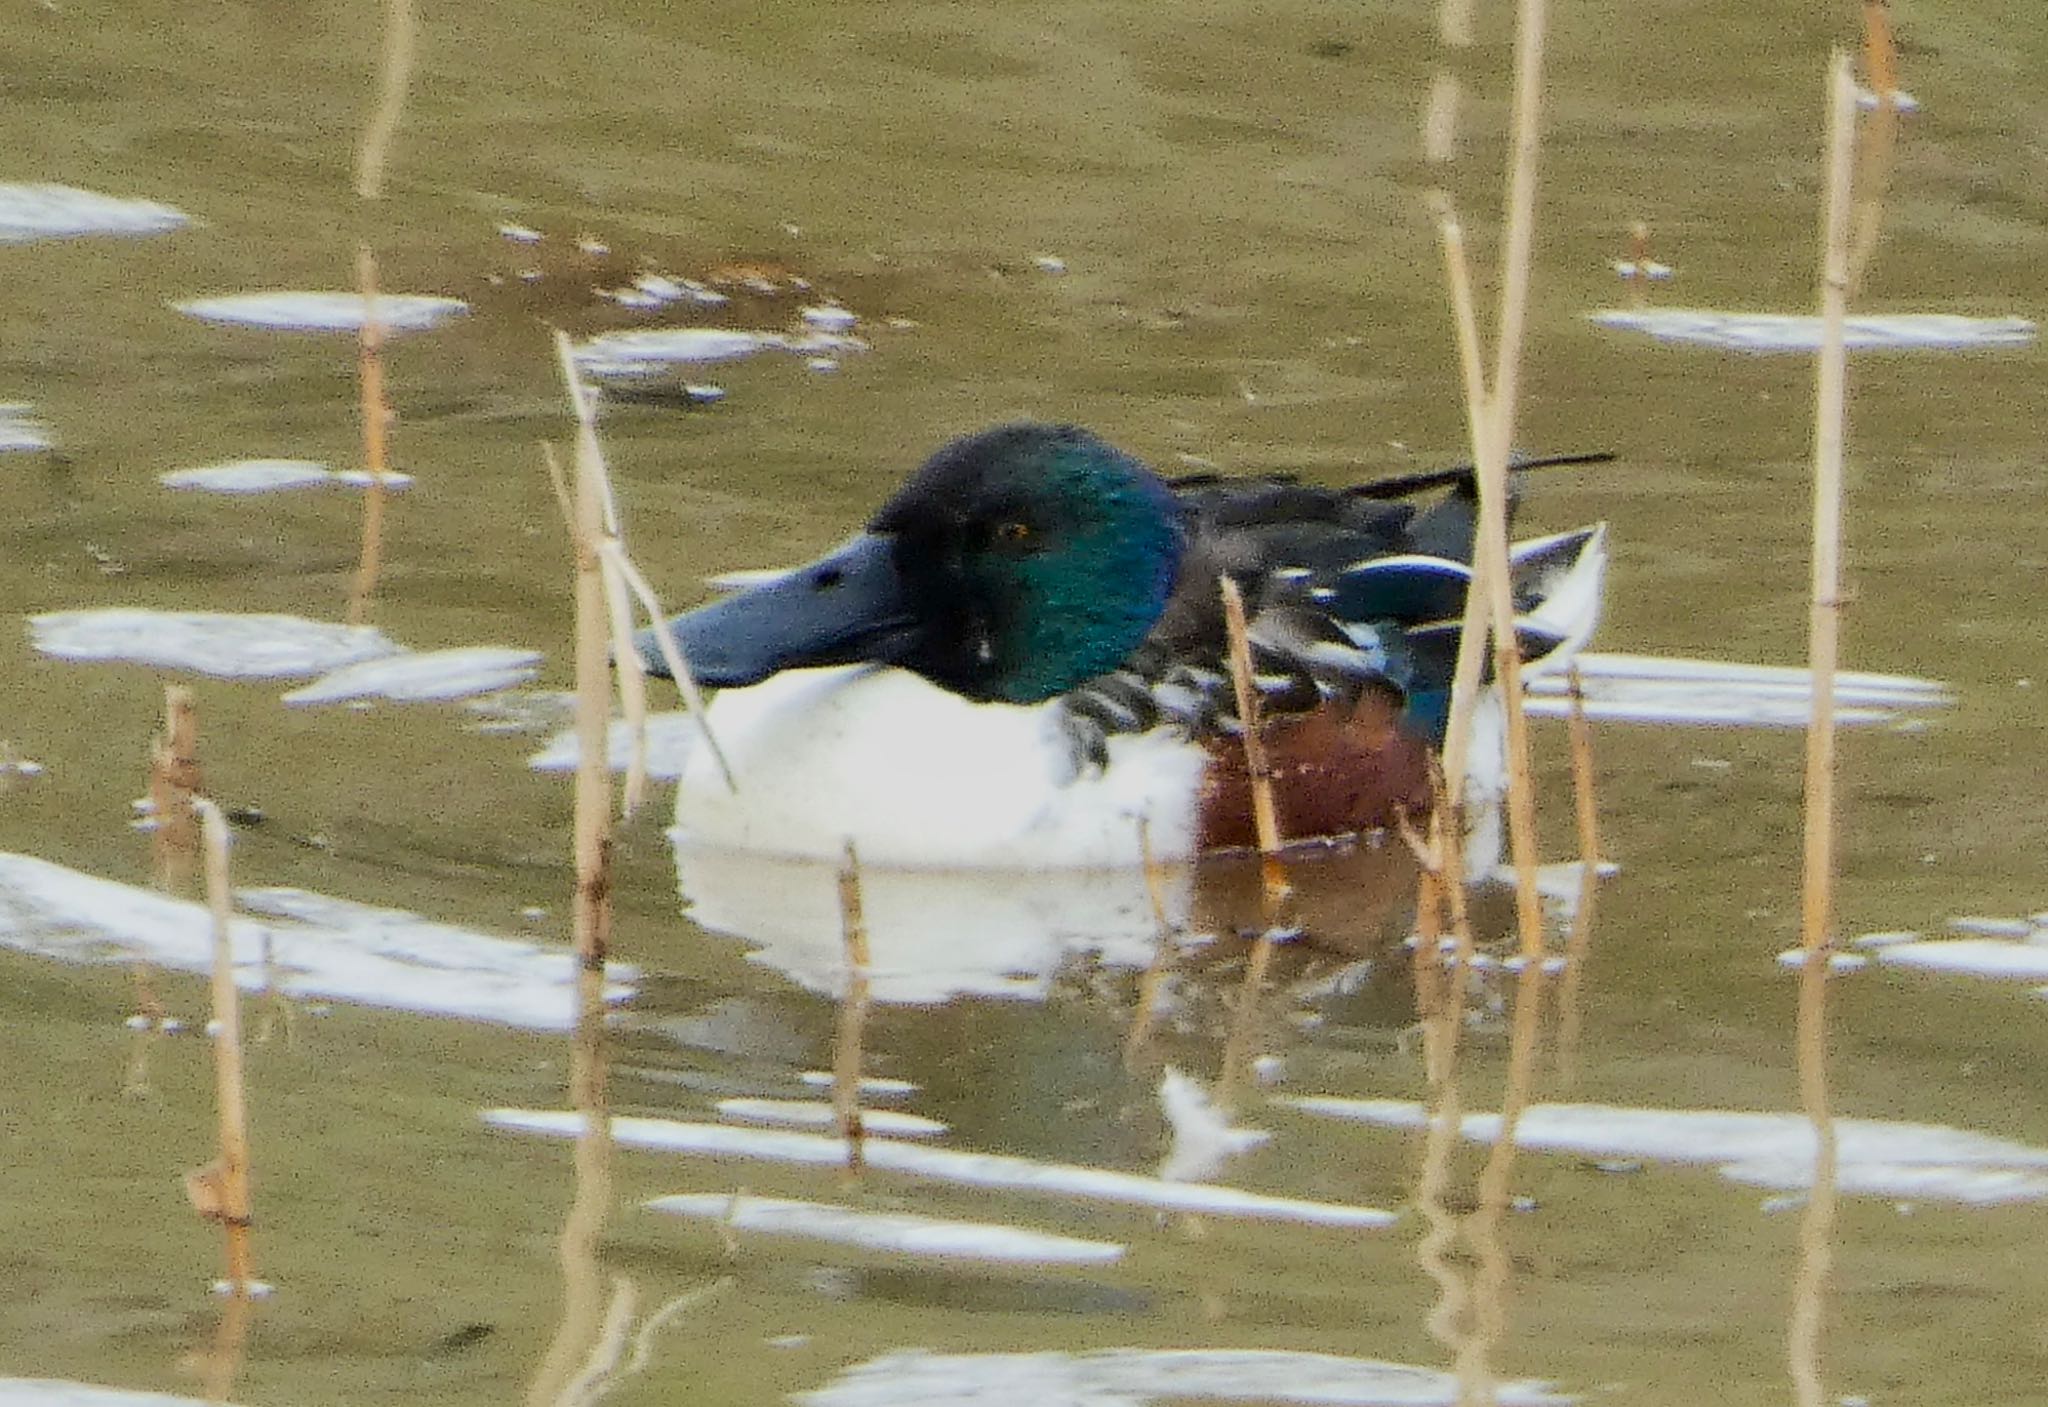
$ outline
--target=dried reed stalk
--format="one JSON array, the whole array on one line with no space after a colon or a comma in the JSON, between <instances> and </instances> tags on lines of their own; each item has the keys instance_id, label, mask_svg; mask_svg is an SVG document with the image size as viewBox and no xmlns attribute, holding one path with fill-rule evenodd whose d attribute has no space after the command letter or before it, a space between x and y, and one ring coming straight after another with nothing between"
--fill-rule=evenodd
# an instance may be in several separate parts
<instances>
[{"instance_id":1,"label":"dried reed stalk","mask_svg":"<svg viewBox=\"0 0 2048 1407\"><path fill-rule=\"evenodd\" d=\"M1802 889L1802 940L1797 1045L1801 1102L1814 1128L1816 1148L1812 1190L1801 1222L1799 1270L1795 1278L1787 1350L1796 1401L1803 1407L1816 1407L1827 1400L1820 1369L1820 1332L1832 1254L1836 1191L1837 1149L1827 1079L1826 992L1833 920L1835 743L1834 688L1839 646L1846 364L1844 335L1850 280L1848 260L1856 96L1849 56L1838 51L1830 71L1826 203L1823 222L1820 291L1822 338L1817 362L1814 443L1814 534L1809 646L1812 696L1805 779L1805 834Z\"/></svg>"},{"instance_id":2,"label":"dried reed stalk","mask_svg":"<svg viewBox=\"0 0 2048 1407\"><path fill-rule=\"evenodd\" d=\"M576 514L575 646L576 724L579 752L574 784L575 947L583 967L601 972L608 953L611 919L610 886L611 841L608 751L610 681L607 616L601 559L597 547L603 531L597 474L579 440L573 483L573 503Z\"/></svg>"},{"instance_id":3,"label":"dried reed stalk","mask_svg":"<svg viewBox=\"0 0 2048 1407\"><path fill-rule=\"evenodd\" d=\"M196 798L191 803L200 823L205 849L207 895L213 923L212 993L216 1088L220 1151L217 1161L186 1176L187 1193L200 1215L219 1221L225 1230L228 1292L244 1296L254 1290L249 1152L238 990L234 975L228 859L229 829L219 809L210 799Z\"/></svg>"},{"instance_id":4,"label":"dried reed stalk","mask_svg":"<svg viewBox=\"0 0 2048 1407\"><path fill-rule=\"evenodd\" d=\"M602 531L583 548L598 557L613 658L618 670L620 703L631 740L622 813L630 817L636 810L645 787L647 702L644 665L632 637L631 597L637 597L652 623L658 628L667 617L654 591L623 546L619 513L596 428L596 404L576 367L573 344L559 329L554 335L558 363L577 423L575 455L578 472L594 478L602 512ZM703 738L729 790L738 791L730 765L706 719L705 701L671 634L657 628L655 641L685 702L699 722ZM573 540L581 537L573 495L551 446L541 445L543 459Z\"/></svg>"},{"instance_id":5,"label":"dried reed stalk","mask_svg":"<svg viewBox=\"0 0 2048 1407\"><path fill-rule=\"evenodd\" d=\"M149 780L152 862L157 884L168 892L181 892L190 878L199 852L199 822L192 803L205 789L197 751L198 722L194 695L190 687L171 683L164 688L165 712L163 731L152 741Z\"/></svg>"},{"instance_id":6,"label":"dried reed stalk","mask_svg":"<svg viewBox=\"0 0 2048 1407\"><path fill-rule=\"evenodd\" d=\"M847 1144L846 1172L857 1177L864 1165L864 1128L860 1107L860 1088L865 1024L870 998L870 954L863 912L859 860L851 839L847 840L837 882L846 970L834 1047L834 1101L836 1126Z\"/></svg>"},{"instance_id":7,"label":"dried reed stalk","mask_svg":"<svg viewBox=\"0 0 2048 1407\"><path fill-rule=\"evenodd\" d=\"M1234 1102L1241 1071L1248 1066L1257 1029L1274 944L1291 891L1280 854L1282 842L1272 790L1272 770L1261 732L1261 720L1243 597L1235 580L1225 573L1220 584L1229 648L1230 663L1261 862L1262 930L1249 956L1215 1094L1217 1106L1228 1109Z\"/></svg>"},{"instance_id":8,"label":"dried reed stalk","mask_svg":"<svg viewBox=\"0 0 2048 1407\"><path fill-rule=\"evenodd\" d=\"M1465 793L1471 722L1489 624L1494 645L1495 677L1507 714L1509 842L1517 876L1517 913L1523 953L1534 959L1542 947L1541 902L1535 888L1534 800L1508 568L1507 517L1507 463L1513 436L1532 262L1545 0L1518 0L1511 157L1507 181L1504 246L1491 386L1483 375L1462 233L1446 195L1438 193L1439 228L1450 284L1474 459L1479 512L1474 569L1456 669L1445 755L1450 796L1461 804Z\"/></svg>"},{"instance_id":9,"label":"dried reed stalk","mask_svg":"<svg viewBox=\"0 0 2048 1407\"><path fill-rule=\"evenodd\" d=\"M1864 72L1876 104L1859 145L1854 178L1855 220L1847 260L1848 279L1851 293L1860 288L1879 241L1884 203L1893 167L1901 116L1896 40L1892 29L1886 0L1864 0Z\"/></svg>"},{"instance_id":10,"label":"dried reed stalk","mask_svg":"<svg viewBox=\"0 0 2048 1407\"><path fill-rule=\"evenodd\" d=\"M1571 710L1568 723L1581 868L1579 889L1566 947L1566 969L1560 991L1559 1073L1562 1086L1568 1090L1574 1085L1581 1019L1580 996L1584 970L1589 958L1602 861L1590 724L1585 716L1583 683L1580 669L1574 663L1569 672Z\"/></svg>"},{"instance_id":11,"label":"dried reed stalk","mask_svg":"<svg viewBox=\"0 0 2048 1407\"><path fill-rule=\"evenodd\" d=\"M357 262L358 288L364 305L359 332L359 366L360 412L365 466L370 478L364 492L359 560L351 591L347 615L348 624L360 626L366 621L381 562L389 457L388 447L391 412L386 391L381 351L384 337L378 306L377 272L374 256L367 243L359 246Z\"/></svg>"}]
</instances>

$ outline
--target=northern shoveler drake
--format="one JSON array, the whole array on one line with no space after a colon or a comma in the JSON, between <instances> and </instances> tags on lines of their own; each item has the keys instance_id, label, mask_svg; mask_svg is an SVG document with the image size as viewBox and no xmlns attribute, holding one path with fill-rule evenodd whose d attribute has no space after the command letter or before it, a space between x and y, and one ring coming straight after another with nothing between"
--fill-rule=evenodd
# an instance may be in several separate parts
<instances>
[{"instance_id":1,"label":"northern shoveler drake","mask_svg":"<svg viewBox=\"0 0 2048 1407\"><path fill-rule=\"evenodd\" d=\"M1289 841L1361 832L1428 808L1428 750L1441 740L1476 517L1469 469L1331 490L1280 478L1236 480L1207 475L1169 481L1084 428L1015 423L957 439L938 450L844 546L667 622L700 684L718 688L707 718L738 784L730 790L701 747L684 767L677 807L678 839L710 847L833 858L850 838L866 863L904 867L1099 867L1136 861L1142 820L1154 854L1176 860L1254 840L1219 590L1225 573L1243 590L1281 829ZM1605 530L1597 526L1517 545L1512 554L1524 658L1555 663L1584 643L1598 612ZM666 673L651 630L637 642L651 670ZM1448 492L1425 508L1407 500L1447 485Z\"/></svg>"}]
</instances>

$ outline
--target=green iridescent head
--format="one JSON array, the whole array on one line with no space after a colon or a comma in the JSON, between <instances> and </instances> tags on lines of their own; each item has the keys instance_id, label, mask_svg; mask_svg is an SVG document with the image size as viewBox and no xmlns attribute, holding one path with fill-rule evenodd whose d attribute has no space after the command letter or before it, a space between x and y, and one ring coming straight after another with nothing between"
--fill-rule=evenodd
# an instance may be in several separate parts
<instances>
[{"instance_id":1,"label":"green iridescent head","mask_svg":"<svg viewBox=\"0 0 2048 1407\"><path fill-rule=\"evenodd\" d=\"M1180 511L1171 491L1148 468L1096 436L1076 427L1018 423L955 440L933 455L871 519L867 532L832 554L763 585L679 617L669 624L703 683L739 687L792 667L868 660L898 664L972 700L1023 703L1046 701L1122 664L1157 621L1172 591L1186 539Z\"/></svg>"}]
</instances>

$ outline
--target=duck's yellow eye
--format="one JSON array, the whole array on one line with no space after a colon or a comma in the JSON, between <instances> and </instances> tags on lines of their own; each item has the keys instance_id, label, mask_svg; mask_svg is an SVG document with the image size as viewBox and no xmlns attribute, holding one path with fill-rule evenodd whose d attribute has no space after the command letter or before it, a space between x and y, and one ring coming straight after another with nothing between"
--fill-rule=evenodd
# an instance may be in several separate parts
<instances>
[{"instance_id":1,"label":"duck's yellow eye","mask_svg":"<svg viewBox=\"0 0 2048 1407\"><path fill-rule=\"evenodd\" d=\"M1020 521L1010 521L1002 524L997 530L998 540L1014 544L1019 544L1029 541L1033 535L1033 529L1030 524Z\"/></svg>"}]
</instances>

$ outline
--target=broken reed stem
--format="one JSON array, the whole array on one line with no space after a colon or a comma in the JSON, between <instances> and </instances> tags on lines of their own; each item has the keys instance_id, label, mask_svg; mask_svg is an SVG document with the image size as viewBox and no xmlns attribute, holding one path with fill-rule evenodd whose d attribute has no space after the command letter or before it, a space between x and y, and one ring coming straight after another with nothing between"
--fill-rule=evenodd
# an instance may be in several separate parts
<instances>
[{"instance_id":1,"label":"broken reed stem","mask_svg":"<svg viewBox=\"0 0 2048 1407\"><path fill-rule=\"evenodd\" d=\"M365 467L370 479L365 487L359 560L351 591L346 620L353 626L364 625L380 569L388 471L388 446L391 412L386 392L382 358L383 330L378 308L377 272L374 256L367 242L359 246L357 261L358 288L364 307L359 333L360 414Z\"/></svg>"},{"instance_id":2,"label":"broken reed stem","mask_svg":"<svg viewBox=\"0 0 2048 1407\"><path fill-rule=\"evenodd\" d=\"M1580 993L1584 970L1588 960L1602 863L1591 732L1585 713L1582 673L1575 662L1568 675L1571 706L1568 725L1581 865L1580 884L1566 948L1566 969L1560 992L1559 1074L1563 1088L1570 1089L1575 1082L1580 1020Z\"/></svg>"},{"instance_id":3,"label":"broken reed stem","mask_svg":"<svg viewBox=\"0 0 2048 1407\"><path fill-rule=\"evenodd\" d=\"M846 1172L857 1177L864 1167L864 1130L860 1107L860 1088L865 1024L870 997L870 956L863 910L859 862L851 839L846 841L838 883L846 973L834 1049L834 1094L835 1124L847 1144Z\"/></svg>"},{"instance_id":4,"label":"broken reed stem","mask_svg":"<svg viewBox=\"0 0 2048 1407\"><path fill-rule=\"evenodd\" d=\"M1813 1407L1826 1401L1819 1356L1822 1313L1832 1257L1837 1151L1827 1080L1826 994L1833 918L1835 738L1834 688L1839 646L1846 366L1844 335L1849 287L1848 250L1856 95L1849 57L1838 51L1831 69L1820 292L1822 335L1817 363L1814 444L1814 540L1809 652L1813 702L1808 737L1802 896L1802 945L1797 1042L1801 1100L1814 1129L1816 1147L1812 1190L1801 1222L1799 1270L1795 1280L1787 1350L1796 1403Z\"/></svg>"},{"instance_id":5,"label":"broken reed stem","mask_svg":"<svg viewBox=\"0 0 2048 1407\"><path fill-rule=\"evenodd\" d=\"M1158 1003L1175 956L1175 942L1165 903L1165 877L1151 844L1149 818L1139 817L1138 832L1144 879L1156 931L1153 957L1139 980L1136 1007L1124 1047L1123 1062L1127 1071L1136 1072L1141 1053L1156 1020Z\"/></svg>"},{"instance_id":6,"label":"broken reed stem","mask_svg":"<svg viewBox=\"0 0 2048 1407\"><path fill-rule=\"evenodd\" d=\"M213 928L212 994L217 1107L221 1157L210 1173L217 1181L218 1203L212 1214L223 1224L226 1240L227 1285L232 1295L247 1295L254 1286L250 1168L238 990L234 974L228 853L230 831L220 809L208 798L196 798L191 803L200 823L205 849L206 887Z\"/></svg>"}]
</instances>

